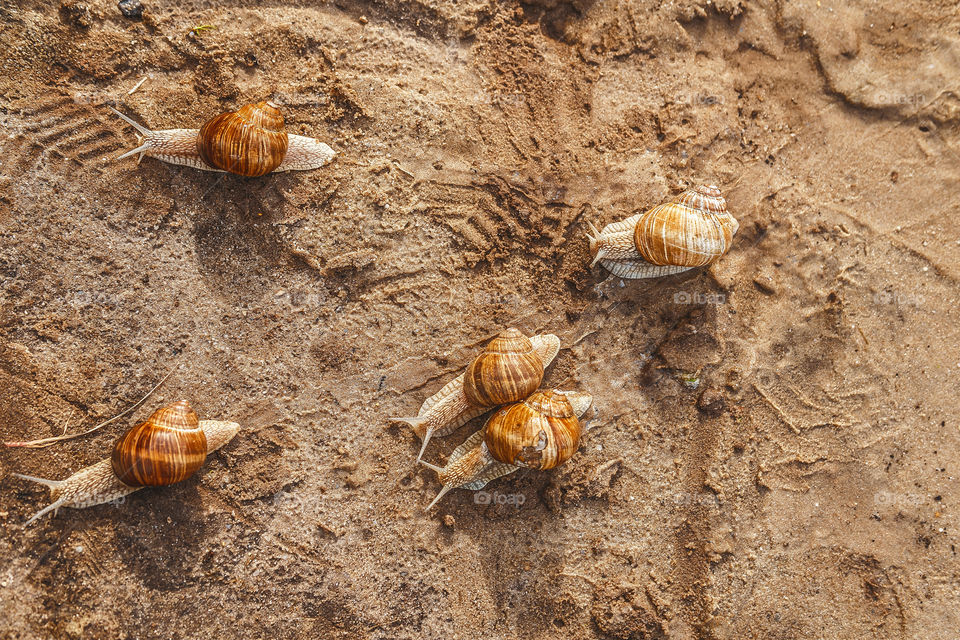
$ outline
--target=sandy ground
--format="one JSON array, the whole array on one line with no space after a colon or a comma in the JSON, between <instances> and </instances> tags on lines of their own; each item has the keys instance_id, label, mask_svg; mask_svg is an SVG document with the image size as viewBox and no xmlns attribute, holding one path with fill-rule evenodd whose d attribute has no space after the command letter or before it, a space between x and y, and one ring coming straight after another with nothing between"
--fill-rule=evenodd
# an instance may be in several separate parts
<instances>
[{"instance_id":1,"label":"sandy ground","mask_svg":"<svg viewBox=\"0 0 960 640\"><path fill-rule=\"evenodd\" d=\"M960 370L960 18L954 0L727 0L531 2L409 0L291 3L146 1L142 20L125 19L112 1L0 2L0 436L20 441L91 426L130 405L171 370L175 373L132 421L167 401L188 397L202 417L237 420L245 430L186 484L138 493L121 505L64 511L24 531L21 523L49 499L46 490L9 477L15 471L59 479L102 458L131 420L50 449L0 452L0 638L912 638L956 640L960 623L958 374ZM523 504L476 504L470 491L454 491L430 514L423 509L439 488L434 473L413 465L419 442L386 417L412 414L500 328L559 334L564 346L545 383L592 392L597 413L575 459L552 473L520 472L490 484L490 496ZM106 109L108 103L154 128L195 127L218 112L272 96L283 104L290 132L319 136L341 154L326 169L247 180L157 162L113 159L135 144L134 132ZM622 219L697 183L717 183L742 226L731 252L712 268L658 280L624 282L589 264L585 226ZM426 459L440 463L480 422L432 443Z\"/></svg>"}]
</instances>

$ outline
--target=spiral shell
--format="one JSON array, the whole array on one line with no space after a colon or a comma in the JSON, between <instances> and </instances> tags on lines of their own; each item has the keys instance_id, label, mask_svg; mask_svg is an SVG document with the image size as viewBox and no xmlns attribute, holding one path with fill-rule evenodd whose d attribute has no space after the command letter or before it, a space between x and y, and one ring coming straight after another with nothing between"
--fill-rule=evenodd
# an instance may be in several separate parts
<instances>
[{"instance_id":1,"label":"spiral shell","mask_svg":"<svg viewBox=\"0 0 960 640\"><path fill-rule=\"evenodd\" d=\"M130 428L115 444L111 459L113 471L123 484L131 486L164 486L185 480L202 466L207 452L206 436L200 427L198 418L187 401L179 401L155 411L145 422Z\"/></svg>"},{"instance_id":2,"label":"spiral shell","mask_svg":"<svg viewBox=\"0 0 960 640\"><path fill-rule=\"evenodd\" d=\"M249 177L262 176L277 168L282 162L288 147L288 137L284 127L284 119L276 105L268 101L244 106L235 112L230 112L219 115L206 122L201 128L197 137L197 150L202 160L213 167L232 173Z\"/></svg>"},{"instance_id":3,"label":"spiral shell","mask_svg":"<svg viewBox=\"0 0 960 640\"><path fill-rule=\"evenodd\" d=\"M228 158L225 168L215 166L201 155L200 129L186 128L151 130L110 106L113 112L137 131L138 146L119 156L118 160L132 156L137 156L138 165L144 156L155 158L170 164L187 166L201 170L218 172L231 171L245 175L240 169L242 164ZM321 167L333 160L336 154L329 146L315 138L293 134L286 134L285 154L272 147L268 152L280 155L283 159L274 170L279 172L309 170ZM267 107L275 109L271 103L259 103ZM236 118L237 113L224 115ZM251 110L261 105L250 105Z\"/></svg>"},{"instance_id":4,"label":"spiral shell","mask_svg":"<svg viewBox=\"0 0 960 640\"><path fill-rule=\"evenodd\" d=\"M614 274L626 278L647 278L673 274L713 263L728 251L739 226L737 220L727 212L725 200L716 186L697 186L646 212L609 225L598 231L591 226L592 234L588 234L591 250L594 256L593 264L599 262Z\"/></svg>"},{"instance_id":5,"label":"spiral shell","mask_svg":"<svg viewBox=\"0 0 960 640\"><path fill-rule=\"evenodd\" d=\"M464 393L471 404L481 407L486 407L518 401L533 393L539 386L544 374L544 365L529 339L516 329L510 328L491 341L480 355L471 362L464 377Z\"/></svg>"},{"instance_id":6,"label":"spiral shell","mask_svg":"<svg viewBox=\"0 0 960 640\"><path fill-rule=\"evenodd\" d=\"M581 431L579 420L567 396L556 390L547 390L532 395L524 401L502 408L491 417L486 426L484 441L494 459L508 464L542 470L554 468L571 458L578 448Z\"/></svg>"},{"instance_id":7,"label":"spiral shell","mask_svg":"<svg viewBox=\"0 0 960 640\"><path fill-rule=\"evenodd\" d=\"M670 202L657 206L641 216L634 229L634 243L641 256L653 265L672 265L690 267L703 266L716 260L728 250L739 224L727 211L725 201L716 186L699 186L682 193Z\"/></svg>"}]
</instances>

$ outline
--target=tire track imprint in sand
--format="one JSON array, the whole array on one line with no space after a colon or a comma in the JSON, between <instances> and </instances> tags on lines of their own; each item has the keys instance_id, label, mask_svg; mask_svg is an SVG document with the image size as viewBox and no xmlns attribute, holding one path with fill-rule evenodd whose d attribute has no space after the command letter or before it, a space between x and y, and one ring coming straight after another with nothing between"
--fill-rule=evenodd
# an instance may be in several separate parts
<instances>
[{"instance_id":1,"label":"tire track imprint in sand","mask_svg":"<svg viewBox=\"0 0 960 640\"><path fill-rule=\"evenodd\" d=\"M125 142L107 123L103 114L98 113L94 107L79 102L69 95L55 93L47 96L34 98L30 105L15 102L11 107L12 114L5 127L13 132L0 148L4 161L0 166L0 179L16 181L29 172L34 172L48 164L55 168L65 164L71 169L96 167L110 161L113 155L125 147Z\"/></svg>"}]
</instances>

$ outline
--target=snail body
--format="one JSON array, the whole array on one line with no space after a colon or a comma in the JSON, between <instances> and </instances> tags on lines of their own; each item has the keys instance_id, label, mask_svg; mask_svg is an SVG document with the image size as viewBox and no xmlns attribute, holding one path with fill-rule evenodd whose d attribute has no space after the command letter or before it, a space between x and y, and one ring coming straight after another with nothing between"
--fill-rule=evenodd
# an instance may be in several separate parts
<instances>
[{"instance_id":1,"label":"snail body","mask_svg":"<svg viewBox=\"0 0 960 640\"><path fill-rule=\"evenodd\" d=\"M492 480L513 472L522 467L544 470L558 466L571 458L578 448L582 428L579 420L592 405L592 396L585 393L554 390L548 390L535 393L525 400L502 407L491 416L485 425L452 452L444 468L421 461L423 465L435 471L443 487L427 509L432 508L446 493L455 488L479 490Z\"/></svg>"},{"instance_id":2,"label":"snail body","mask_svg":"<svg viewBox=\"0 0 960 640\"><path fill-rule=\"evenodd\" d=\"M739 226L737 220L727 212L725 200L716 186L697 186L648 211L608 225L599 231L591 224L588 238L593 259L591 267L598 262L615 275L625 278L647 278L674 274L713 263L728 251Z\"/></svg>"},{"instance_id":3,"label":"snail body","mask_svg":"<svg viewBox=\"0 0 960 640\"><path fill-rule=\"evenodd\" d=\"M115 109L110 109L137 130L139 146L119 156L117 160L138 154L138 163L146 155L168 163L190 166L201 170L227 172L248 177L262 176L273 171L307 170L321 167L331 161L336 154L329 146L313 138L286 133L283 117L276 105L268 101L242 106L238 111L221 114L209 120L199 129L182 129L150 130Z\"/></svg>"},{"instance_id":4,"label":"snail body","mask_svg":"<svg viewBox=\"0 0 960 640\"><path fill-rule=\"evenodd\" d=\"M204 457L228 443L239 431L240 425L230 421L198 420L192 415L196 424L187 438L181 439L169 435L151 436L149 432L155 429L171 429L171 423L181 419L189 421L188 413L193 414L186 402L179 402L159 410L144 422L131 428L117 442L112 456L79 471L64 480L58 481L20 474L12 474L16 477L36 482L50 488L53 502L32 516L23 526L29 525L50 511L56 512L60 507L84 508L112 501L132 493L146 486L159 486L181 481L193 473L202 464ZM121 464L130 459L127 455L139 451L151 455L155 463L145 462L135 465L132 469L120 468L123 473L117 473L118 450L121 450ZM195 464L198 441L203 445L200 464ZM129 484L120 477L135 483L140 479L151 483ZM171 468L177 471L171 474Z\"/></svg>"},{"instance_id":5,"label":"snail body","mask_svg":"<svg viewBox=\"0 0 960 640\"><path fill-rule=\"evenodd\" d=\"M423 441L417 460L421 459L429 440L435 435L445 436L475 417L498 405L522 400L538 388L543 378L544 368L551 363L559 351L559 338L551 334L536 335L528 339L520 331L511 328L501 333L469 365L466 372L453 380L424 402L417 416L396 418L391 420L408 424Z\"/></svg>"}]
</instances>

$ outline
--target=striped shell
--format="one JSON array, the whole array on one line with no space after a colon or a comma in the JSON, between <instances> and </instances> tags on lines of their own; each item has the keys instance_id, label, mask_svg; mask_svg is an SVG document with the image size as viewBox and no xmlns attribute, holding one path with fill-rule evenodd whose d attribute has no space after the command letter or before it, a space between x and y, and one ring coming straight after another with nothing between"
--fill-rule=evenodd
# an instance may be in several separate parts
<instances>
[{"instance_id":1,"label":"striped shell","mask_svg":"<svg viewBox=\"0 0 960 640\"><path fill-rule=\"evenodd\" d=\"M570 459L579 447L581 429L578 417L566 395L559 391L549 390L534 394L525 400L501 409L490 418L485 427L484 442L493 458L504 463L541 470L551 469Z\"/></svg>"},{"instance_id":2,"label":"striped shell","mask_svg":"<svg viewBox=\"0 0 960 640\"><path fill-rule=\"evenodd\" d=\"M671 201L654 208L639 217L634 228L634 243L641 256L649 263L661 266L668 265L690 267L697 267L712 263L727 251L738 228L738 222L727 212L725 201L716 186L699 186L682 193Z\"/></svg>"},{"instance_id":3,"label":"striped shell","mask_svg":"<svg viewBox=\"0 0 960 640\"><path fill-rule=\"evenodd\" d=\"M238 111L221 114L206 122L201 128L197 137L197 150L202 160L211 166L232 173L249 177L262 176L277 168L282 163L288 147L288 137L284 127L284 119L278 108L271 101L243 106Z\"/></svg>"},{"instance_id":4,"label":"striped shell","mask_svg":"<svg viewBox=\"0 0 960 640\"><path fill-rule=\"evenodd\" d=\"M207 452L206 436L200 427L198 418L187 401L179 401L155 411L145 422L131 428L115 444L111 459L112 469L121 482L130 486L165 486L187 479L202 466Z\"/></svg>"},{"instance_id":5,"label":"striped shell","mask_svg":"<svg viewBox=\"0 0 960 640\"><path fill-rule=\"evenodd\" d=\"M530 340L517 329L509 328L488 344L484 351L473 360L465 373L463 390L468 401L475 406L486 407L522 400L535 391L539 386L544 374L544 364Z\"/></svg>"},{"instance_id":6,"label":"striped shell","mask_svg":"<svg viewBox=\"0 0 960 640\"><path fill-rule=\"evenodd\" d=\"M16 477L41 484L51 489L52 502L32 516L23 526L29 525L51 511L55 513L62 507L81 509L116 500L139 490L141 487L128 485L120 481L113 469L111 458L106 458L77 472L65 480L53 480L21 474L11 474ZM234 422L224 421L200 420L199 427L205 435L208 454L227 444L239 431L240 425Z\"/></svg>"}]
</instances>

